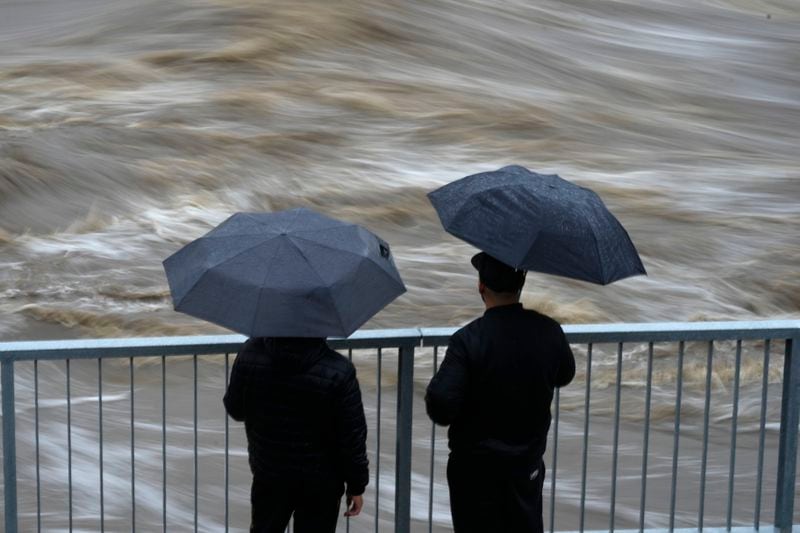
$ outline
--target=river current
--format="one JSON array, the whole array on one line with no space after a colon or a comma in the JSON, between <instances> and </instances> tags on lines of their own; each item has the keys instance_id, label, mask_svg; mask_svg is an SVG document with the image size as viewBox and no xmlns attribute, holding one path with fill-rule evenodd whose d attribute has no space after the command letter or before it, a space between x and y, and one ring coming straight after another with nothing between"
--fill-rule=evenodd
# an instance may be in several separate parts
<instances>
[{"instance_id":1,"label":"river current","mask_svg":"<svg viewBox=\"0 0 800 533\"><path fill-rule=\"evenodd\" d=\"M597 191L628 231L649 274L603 287L545 275L529 275L524 302L566 323L800 318L800 169L797 157L800 129L800 8L789 0L617 1L447 1L65 0L7 0L0 4L0 340L178 335L225 332L173 311L160 261L237 211L268 211L303 206L364 225L388 241L409 291L369 322L367 328L461 325L482 312L474 273L467 260L475 250L445 233L425 195L432 189L469 174L515 164L566 178ZM745 363L743 409L756 425L760 399L760 345ZM687 417L701 418L705 371L701 346L698 364L688 368ZM42 388L53 389L53 420L63 420L63 365L42 368ZM657 409L668 438L676 372L664 370ZM160 366L140 364L137 393L144 398L160 392ZM714 380L720 391L730 392L732 347L728 346ZM641 393L642 349L635 349L626 386ZM95 387L96 374L77 365L72 378L74 391ZM418 363L419 395L431 370L429 354ZM776 346L771 394L779 392L781 350ZM603 528L603 490L588 499ZM375 378L373 357L362 360L364 383ZM715 406L722 429L731 406L729 398ZM583 430L580 416L560 429L577 437ZM602 366L593 377L613 384L614 368ZM218 409L218 392L209 380L208 409ZM634 527L638 500L620 511ZM446 496L437 508L438 525L447 524ZM30 384L32 368L22 368L18 380ZM141 460L155 470L161 459L144 455ZM580 385L576 383L574 411L580 415ZM130 399L123 386L116 397L121 406ZM671 448L665 447L662 467L671 465ZM365 399L374 404L374 388L365 385ZM22 407L20 426L30 422L30 411ZM636 429L642 420L633 414L625 423ZM575 479L562 486L574 497ZM114 489L124 494L125 474ZM97 441L87 428L85 445ZM107 453L126 454L123 444ZM422 437L414 450L428 450ZM54 435L53 454L62 448Z\"/></svg>"}]
</instances>

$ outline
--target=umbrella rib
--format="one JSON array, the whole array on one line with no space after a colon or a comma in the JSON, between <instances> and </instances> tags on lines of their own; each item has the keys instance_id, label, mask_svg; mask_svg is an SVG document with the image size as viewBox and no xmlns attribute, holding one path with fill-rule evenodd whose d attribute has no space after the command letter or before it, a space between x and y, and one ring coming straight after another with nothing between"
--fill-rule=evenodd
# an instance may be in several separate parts
<instances>
[{"instance_id":1,"label":"umbrella rib","mask_svg":"<svg viewBox=\"0 0 800 533\"><path fill-rule=\"evenodd\" d=\"M298 234L307 233L315 234L324 231L332 229L355 228L359 227L358 225L349 223L340 223L342 224L333 225L321 228L308 229L296 230L292 231L292 236L297 236Z\"/></svg>"},{"instance_id":2,"label":"umbrella rib","mask_svg":"<svg viewBox=\"0 0 800 533\"><path fill-rule=\"evenodd\" d=\"M260 303L263 295L264 289L264 285L266 281L271 273L271 269L266 267L266 271L263 279L259 286L258 294L258 298L256 302L255 310L253 314L253 319L249 331L254 332L255 325L259 314ZM271 261L277 256L279 247L276 246L272 256L267 264L268 265L273 262Z\"/></svg>"},{"instance_id":3,"label":"umbrella rib","mask_svg":"<svg viewBox=\"0 0 800 533\"><path fill-rule=\"evenodd\" d=\"M262 232L256 232L254 233L239 233L232 235L205 235L199 238L202 239L229 239L232 237L238 237L259 236L263 235L267 238L271 238L279 235L277 233L272 235L266 235Z\"/></svg>"},{"instance_id":4,"label":"umbrella rib","mask_svg":"<svg viewBox=\"0 0 800 533\"><path fill-rule=\"evenodd\" d=\"M360 258L364 256L362 256L354 252L349 251L338 248L319 242L315 240L304 238L296 235L292 235L293 238L297 238L303 240L312 244L318 246L333 250L350 254ZM376 261L372 258L368 256L364 258L368 260L374 264L378 266L385 276L389 279L396 282L396 280ZM401 284L405 290L405 285L401 282ZM357 227L357 225L352 225Z\"/></svg>"},{"instance_id":5,"label":"umbrella rib","mask_svg":"<svg viewBox=\"0 0 800 533\"><path fill-rule=\"evenodd\" d=\"M289 235L288 239L298 252L305 260L311 269L319 279L323 287L325 287L331 302L334 308L337 312L337 317L336 317L343 332L347 330L342 320L342 315L335 298L334 298L330 288L326 286L326 282L316 268L299 246L293 241L294 235ZM339 251L343 251L338 249L337 249Z\"/></svg>"},{"instance_id":6,"label":"umbrella rib","mask_svg":"<svg viewBox=\"0 0 800 533\"><path fill-rule=\"evenodd\" d=\"M328 249L349 254L358 257L363 257L355 252L336 247L310 239L294 234L290 235L292 238L296 238L316 245Z\"/></svg>"},{"instance_id":7,"label":"umbrella rib","mask_svg":"<svg viewBox=\"0 0 800 533\"><path fill-rule=\"evenodd\" d=\"M319 242L294 235L291 236L294 238L298 238L313 245L341 252L345 252L360 258L363 258L369 261L373 264L376 265L383 276L393 283L397 283L397 280L385 269L376 261L372 258L367 256L366 257L358 255L358 254L330 246ZM401 279L400 284L404 292L408 291Z\"/></svg>"},{"instance_id":8,"label":"umbrella rib","mask_svg":"<svg viewBox=\"0 0 800 533\"><path fill-rule=\"evenodd\" d=\"M321 228L317 228L313 230L293 230L292 233L307 231L311 231L315 232L338 227L346 225L355 225L353 224L348 224L336 223L339 222L335 220L331 220L332 225ZM257 218L251 213L244 213L248 218L254 222L262 226L270 228L272 227L269 222L262 221ZM298 209L295 214L294 218L290 224L295 222L300 215L300 209Z\"/></svg>"},{"instance_id":9,"label":"umbrella rib","mask_svg":"<svg viewBox=\"0 0 800 533\"><path fill-rule=\"evenodd\" d=\"M592 225L590 225L590 232L593 238L598 258L598 262L600 267L600 274L603 286L606 284L606 270L599 244L595 231L595 227Z\"/></svg>"}]
</instances>

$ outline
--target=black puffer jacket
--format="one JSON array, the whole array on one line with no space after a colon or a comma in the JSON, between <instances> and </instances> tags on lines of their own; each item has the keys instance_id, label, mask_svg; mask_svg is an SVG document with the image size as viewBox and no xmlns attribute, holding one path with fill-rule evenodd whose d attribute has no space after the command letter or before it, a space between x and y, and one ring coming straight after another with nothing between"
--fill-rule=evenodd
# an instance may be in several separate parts
<instances>
[{"instance_id":1,"label":"black puffer jacket","mask_svg":"<svg viewBox=\"0 0 800 533\"><path fill-rule=\"evenodd\" d=\"M442 365L428 386L426 398L427 411L433 422L449 426L449 445L454 454L477 454L530 462L537 462L544 453L551 418L550 407L555 387L564 386L572 380L575 372L574 357L560 325L554 320L535 311L524 309L520 303L488 309L484 315L457 331L451 338Z\"/></svg>"},{"instance_id":2,"label":"black puffer jacket","mask_svg":"<svg viewBox=\"0 0 800 533\"><path fill-rule=\"evenodd\" d=\"M283 480L307 482L317 488L328 487L340 490L345 482L347 486L347 494L362 495L368 482L368 462L366 456L366 422L354 365L348 359L329 348L323 339L298 339L254 338L248 340L237 356L231 371L230 381L224 400L228 414L236 420L245 422L251 471L257 479L279 483Z\"/></svg>"}]
</instances>

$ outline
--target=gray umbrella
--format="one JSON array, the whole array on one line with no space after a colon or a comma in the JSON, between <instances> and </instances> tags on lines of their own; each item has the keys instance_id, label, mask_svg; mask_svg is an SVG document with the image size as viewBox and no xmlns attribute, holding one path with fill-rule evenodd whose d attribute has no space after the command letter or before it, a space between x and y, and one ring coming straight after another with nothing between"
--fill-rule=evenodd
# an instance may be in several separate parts
<instances>
[{"instance_id":1,"label":"gray umbrella","mask_svg":"<svg viewBox=\"0 0 800 533\"><path fill-rule=\"evenodd\" d=\"M406 290L395 266L387 243L362 227L330 218L303 208L273 213L236 213L204 236L190 243L165 260L164 266L176 310L223 326L249 336L308 337L348 336L389 303Z\"/></svg>"},{"instance_id":2,"label":"gray umbrella","mask_svg":"<svg viewBox=\"0 0 800 533\"><path fill-rule=\"evenodd\" d=\"M597 194L554 175L540 175L520 166L508 166L495 171L475 174L453 182L429 193L428 197L434 206L446 231L460 238L513 267L583 280L604 285L626 277L647 273L625 229L607 209Z\"/></svg>"}]
</instances>

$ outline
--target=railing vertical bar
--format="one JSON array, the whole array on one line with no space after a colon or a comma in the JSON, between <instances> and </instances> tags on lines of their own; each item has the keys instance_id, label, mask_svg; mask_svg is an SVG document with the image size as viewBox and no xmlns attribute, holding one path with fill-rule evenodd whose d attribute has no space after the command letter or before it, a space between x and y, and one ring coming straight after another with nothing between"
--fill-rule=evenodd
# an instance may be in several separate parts
<instances>
[{"instance_id":1,"label":"railing vertical bar","mask_svg":"<svg viewBox=\"0 0 800 533\"><path fill-rule=\"evenodd\" d=\"M193 355L193 445L194 489L194 529L195 533L198 531L198 391L197 354Z\"/></svg>"},{"instance_id":2,"label":"railing vertical bar","mask_svg":"<svg viewBox=\"0 0 800 533\"><path fill-rule=\"evenodd\" d=\"M712 369L714 350L714 342L712 339L708 344L706 367L705 394L703 432L703 445L701 463L701 473L699 494L700 498L698 514L698 526L701 531L703 529L704 521L706 481L708 450L710 418L710 408L712 380Z\"/></svg>"},{"instance_id":3,"label":"railing vertical bar","mask_svg":"<svg viewBox=\"0 0 800 533\"><path fill-rule=\"evenodd\" d=\"M677 367L676 384L676 392L675 413L673 443L673 456L670 503L669 530L674 530L676 504L679 450L680 438L681 410L682 402L683 368L684 355L685 351L685 341L680 341Z\"/></svg>"},{"instance_id":4,"label":"railing vertical bar","mask_svg":"<svg viewBox=\"0 0 800 533\"><path fill-rule=\"evenodd\" d=\"M134 358L130 356L129 361L130 385L130 419L131 441L131 498L132 508L131 506L132 516L131 521L132 531L135 532L136 526L136 508L135 475L135 428L134 424L135 408L134 370Z\"/></svg>"},{"instance_id":5,"label":"railing vertical bar","mask_svg":"<svg viewBox=\"0 0 800 533\"><path fill-rule=\"evenodd\" d=\"M71 427L71 398L70 359L66 359L66 389L67 411L67 445L68 467L68 515L69 531L73 531L73 500L72 477L72 450Z\"/></svg>"},{"instance_id":6,"label":"railing vertical bar","mask_svg":"<svg viewBox=\"0 0 800 533\"><path fill-rule=\"evenodd\" d=\"M347 516L345 522L346 533L350 533L350 518L351 517ZM352 348L348 348L348 359L351 363L352 362L353 356L353 350Z\"/></svg>"},{"instance_id":7,"label":"railing vertical bar","mask_svg":"<svg viewBox=\"0 0 800 533\"><path fill-rule=\"evenodd\" d=\"M396 437L395 458L395 533L409 533L411 525L411 479L412 467L411 463L412 449L414 385L413 378L415 345L403 343L398 349L397 386Z\"/></svg>"},{"instance_id":8,"label":"railing vertical bar","mask_svg":"<svg viewBox=\"0 0 800 533\"><path fill-rule=\"evenodd\" d=\"M551 489L549 527L550 533L554 533L555 519L555 506L557 462L558 439L558 435L560 411L560 388L556 388L555 393L555 412L553 434L552 471L551 478Z\"/></svg>"},{"instance_id":9,"label":"railing vertical bar","mask_svg":"<svg viewBox=\"0 0 800 533\"><path fill-rule=\"evenodd\" d=\"M731 440L730 451L729 483L728 484L728 502L726 524L726 528L730 531L732 523L734 488L734 482L736 451L738 416L738 407L739 393L742 341L737 339L736 348L736 354L734 382L734 394L732 410Z\"/></svg>"},{"instance_id":10,"label":"railing vertical bar","mask_svg":"<svg viewBox=\"0 0 800 533\"><path fill-rule=\"evenodd\" d=\"M161 415L162 421L162 433L161 437L162 443L162 516L162 528L165 533L167 530L167 444L166 421L166 356L161 356L161 383L162 387L161 394L161 403L162 411Z\"/></svg>"},{"instance_id":11,"label":"railing vertical bar","mask_svg":"<svg viewBox=\"0 0 800 533\"><path fill-rule=\"evenodd\" d=\"M100 526L101 532L104 532L104 463L103 436L103 406L102 375L102 358L98 358L98 391L99 445L99 471L100 493Z\"/></svg>"},{"instance_id":12,"label":"railing vertical bar","mask_svg":"<svg viewBox=\"0 0 800 533\"><path fill-rule=\"evenodd\" d=\"M593 344L589 343L587 349L586 375L585 394L584 421L582 463L581 484L580 514L579 529L581 533L584 531L585 523L585 505L587 474L589 433L590 417L590 403L591 383L592 361Z\"/></svg>"},{"instance_id":13,"label":"railing vertical bar","mask_svg":"<svg viewBox=\"0 0 800 533\"><path fill-rule=\"evenodd\" d=\"M3 414L2 421L4 488L4 520L6 533L17 533L17 527L16 441L15 424L15 390L14 361L10 358L3 357L0 366L2 389L2 410Z\"/></svg>"},{"instance_id":14,"label":"railing vertical bar","mask_svg":"<svg viewBox=\"0 0 800 533\"><path fill-rule=\"evenodd\" d=\"M37 523L37 531L41 532L41 501L40 456L39 414L39 391L38 360L34 360L34 391L35 435L35 456L36 478Z\"/></svg>"},{"instance_id":15,"label":"railing vertical bar","mask_svg":"<svg viewBox=\"0 0 800 533\"><path fill-rule=\"evenodd\" d=\"M770 355L771 347L771 343L770 339L765 339L762 376L762 389L758 456L757 477L754 516L754 527L757 531L760 527L761 501L763 481L763 472L765 437L765 432L768 396Z\"/></svg>"},{"instance_id":16,"label":"railing vertical bar","mask_svg":"<svg viewBox=\"0 0 800 533\"><path fill-rule=\"evenodd\" d=\"M613 449L611 499L609 532L613 532L615 525L616 491L617 485L618 452L619 442L619 430L621 399L621 385L622 365L623 343L618 343L616 377L615 405L614 426Z\"/></svg>"},{"instance_id":17,"label":"railing vertical bar","mask_svg":"<svg viewBox=\"0 0 800 533\"><path fill-rule=\"evenodd\" d=\"M229 419L227 413L224 414L224 443L225 447L224 460L224 473L225 485L224 489L225 493L225 529L226 533L229 531L229 523L230 519L229 506L229 487L230 483L229 462ZM225 353L225 366L224 364L225 374L224 389L227 390L229 379L229 353Z\"/></svg>"},{"instance_id":18,"label":"railing vertical bar","mask_svg":"<svg viewBox=\"0 0 800 533\"><path fill-rule=\"evenodd\" d=\"M433 500L434 490L435 448L435 443L436 425L432 421L431 426L430 464L429 487L428 518L428 532L432 533ZM433 355L433 375L435 375L438 370L438 346L434 346Z\"/></svg>"},{"instance_id":19,"label":"railing vertical bar","mask_svg":"<svg viewBox=\"0 0 800 533\"><path fill-rule=\"evenodd\" d=\"M782 532L792 532L797 458L798 423L800 419L800 399L798 395L800 391L800 332L795 332L794 336L786 340L785 349L781 406L781 416L778 457L778 473L776 485L775 512L775 527Z\"/></svg>"},{"instance_id":20,"label":"railing vertical bar","mask_svg":"<svg viewBox=\"0 0 800 533\"><path fill-rule=\"evenodd\" d=\"M382 353L382 349L378 348L377 374L376 378L377 386L377 409L376 448L376 472L375 495L375 533L379 531L380 490L380 465L381 421L381 397Z\"/></svg>"},{"instance_id":21,"label":"railing vertical bar","mask_svg":"<svg viewBox=\"0 0 800 533\"><path fill-rule=\"evenodd\" d=\"M641 491L639 529L640 533L644 531L644 527L646 512L647 479L648 467L649 441L650 419L650 413L652 393L652 383L654 343L649 341L648 347L647 374L644 421L644 430L642 454L642 468Z\"/></svg>"}]
</instances>

